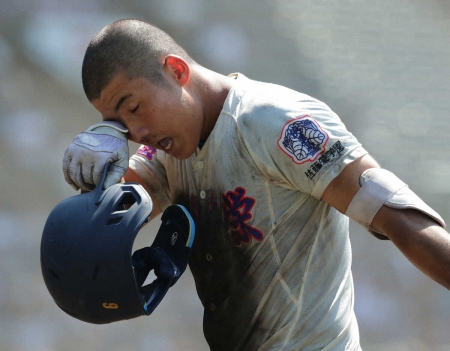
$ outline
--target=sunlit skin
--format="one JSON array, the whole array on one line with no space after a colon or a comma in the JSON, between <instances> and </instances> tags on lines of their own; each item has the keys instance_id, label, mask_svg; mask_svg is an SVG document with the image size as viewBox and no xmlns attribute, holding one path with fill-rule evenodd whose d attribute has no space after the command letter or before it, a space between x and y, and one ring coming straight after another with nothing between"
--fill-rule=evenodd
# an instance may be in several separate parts
<instances>
[{"instance_id":1,"label":"sunlit skin","mask_svg":"<svg viewBox=\"0 0 450 351\"><path fill-rule=\"evenodd\" d=\"M214 127L232 83L232 79L208 70L198 65L189 66L182 58L174 55L168 55L162 59L163 74L167 84L156 84L145 78L129 79L125 71L118 72L108 85L103 89L99 98L90 102L101 113L104 120L113 120L122 122L129 130L128 139L137 143L144 144L162 150L178 159L186 159L194 153L200 140L206 140Z\"/></svg>"}]
</instances>

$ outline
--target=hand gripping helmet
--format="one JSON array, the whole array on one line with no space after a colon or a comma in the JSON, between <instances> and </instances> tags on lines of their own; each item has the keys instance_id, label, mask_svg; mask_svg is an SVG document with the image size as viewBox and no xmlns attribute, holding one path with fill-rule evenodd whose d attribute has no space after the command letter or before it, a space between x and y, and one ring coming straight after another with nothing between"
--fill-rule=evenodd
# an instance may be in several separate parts
<instances>
[{"instance_id":1,"label":"hand gripping helmet","mask_svg":"<svg viewBox=\"0 0 450 351\"><path fill-rule=\"evenodd\" d=\"M51 211L44 227L41 242L41 269L45 283L56 304L69 315L86 322L100 324L113 322L150 314L163 298L169 288L183 272L187 265L195 231L192 219L182 206L172 205L162 214L163 222L167 211L181 210L185 216L174 222L173 217L168 226L162 225L155 240L162 254L155 257L143 257L156 261L146 266L157 269L158 265L169 262L173 274L169 273L157 278L152 284L142 287L142 279L137 284L131 254L134 240L142 225L148 220L153 207L151 199L143 187L136 183L116 184L102 191L109 164L107 164L100 182L92 192L76 195L62 201ZM182 240L172 240L179 235ZM176 254L177 260L173 259Z\"/></svg>"}]
</instances>

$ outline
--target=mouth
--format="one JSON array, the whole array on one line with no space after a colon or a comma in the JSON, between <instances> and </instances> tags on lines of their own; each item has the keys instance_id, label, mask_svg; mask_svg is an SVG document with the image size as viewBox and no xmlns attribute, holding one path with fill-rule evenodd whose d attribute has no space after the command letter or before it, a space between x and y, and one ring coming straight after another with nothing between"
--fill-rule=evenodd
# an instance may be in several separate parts
<instances>
[{"instance_id":1,"label":"mouth","mask_svg":"<svg viewBox=\"0 0 450 351\"><path fill-rule=\"evenodd\" d=\"M169 137L166 137L164 138L158 142L158 145L163 149L166 151L169 151L172 146L173 142L173 139Z\"/></svg>"}]
</instances>

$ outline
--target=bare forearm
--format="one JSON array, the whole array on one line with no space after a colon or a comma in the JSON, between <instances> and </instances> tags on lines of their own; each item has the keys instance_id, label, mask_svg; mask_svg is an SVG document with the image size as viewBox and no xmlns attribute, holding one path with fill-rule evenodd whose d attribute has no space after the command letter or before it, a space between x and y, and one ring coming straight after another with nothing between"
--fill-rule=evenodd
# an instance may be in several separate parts
<instances>
[{"instance_id":1,"label":"bare forearm","mask_svg":"<svg viewBox=\"0 0 450 351\"><path fill-rule=\"evenodd\" d=\"M378 231L387 236L406 257L419 269L428 276L448 289L450 289L450 234L446 231L430 218L420 212L413 210L399 210L388 208L383 206L375 217L372 224Z\"/></svg>"}]
</instances>

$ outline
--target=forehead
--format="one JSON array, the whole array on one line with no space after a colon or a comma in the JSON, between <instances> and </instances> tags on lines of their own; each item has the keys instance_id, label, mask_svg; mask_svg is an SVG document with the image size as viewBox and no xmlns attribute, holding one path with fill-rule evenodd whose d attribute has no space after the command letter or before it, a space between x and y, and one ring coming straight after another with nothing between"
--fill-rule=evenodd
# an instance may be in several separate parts
<instances>
[{"instance_id":1,"label":"forehead","mask_svg":"<svg viewBox=\"0 0 450 351\"><path fill-rule=\"evenodd\" d=\"M100 96L98 100L105 100L112 97L112 95L119 93L123 91L133 89L135 79L126 74L126 72L121 70L117 73L113 75L113 76L103 89L101 91Z\"/></svg>"},{"instance_id":2,"label":"forehead","mask_svg":"<svg viewBox=\"0 0 450 351\"><path fill-rule=\"evenodd\" d=\"M145 77L144 76L134 77L129 74L124 70L121 70L115 74L109 82L102 90L100 94L99 100L107 100L112 98L117 94L122 94L139 93L145 91L151 91L155 92L162 89L170 89L170 85L164 78L156 82Z\"/></svg>"},{"instance_id":3,"label":"forehead","mask_svg":"<svg viewBox=\"0 0 450 351\"><path fill-rule=\"evenodd\" d=\"M154 90L155 86L147 79L143 77L135 78L131 78L123 72L116 73L108 84L103 88L98 99L91 101L94 107L101 112L104 117L114 117L119 102L133 96L139 96L147 92L151 93L150 91Z\"/></svg>"}]
</instances>

